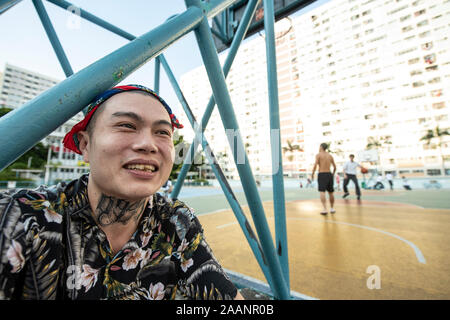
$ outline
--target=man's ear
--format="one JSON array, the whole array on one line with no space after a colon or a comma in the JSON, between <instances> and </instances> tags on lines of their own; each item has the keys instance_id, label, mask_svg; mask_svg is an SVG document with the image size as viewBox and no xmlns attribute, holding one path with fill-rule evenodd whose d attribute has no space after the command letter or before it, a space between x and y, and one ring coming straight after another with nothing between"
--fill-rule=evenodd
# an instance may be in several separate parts
<instances>
[{"instance_id":1,"label":"man's ear","mask_svg":"<svg viewBox=\"0 0 450 320\"><path fill-rule=\"evenodd\" d=\"M79 149L81 152L83 156L83 161L87 163L89 163L89 158L88 149L90 141L88 132L87 134L87 131L81 131L77 133L77 137L79 142Z\"/></svg>"}]
</instances>

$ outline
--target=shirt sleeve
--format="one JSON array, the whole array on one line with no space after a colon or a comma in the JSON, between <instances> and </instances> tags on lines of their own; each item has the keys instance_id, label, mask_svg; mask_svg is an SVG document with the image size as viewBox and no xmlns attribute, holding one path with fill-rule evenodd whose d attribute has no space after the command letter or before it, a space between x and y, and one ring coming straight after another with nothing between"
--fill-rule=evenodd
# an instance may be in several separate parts
<instances>
[{"instance_id":1,"label":"shirt sleeve","mask_svg":"<svg viewBox=\"0 0 450 320\"><path fill-rule=\"evenodd\" d=\"M0 299L13 299L15 292L16 284L20 282L22 277L22 272L28 258L30 240L30 236L26 234L21 210L17 200L6 192L0 195L0 253L1 257L0 264Z\"/></svg>"},{"instance_id":2,"label":"shirt sleeve","mask_svg":"<svg viewBox=\"0 0 450 320\"><path fill-rule=\"evenodd\" d=\"M177 232L181 242L179 247L175 248L178 258L176 262L179 281L179 289L188 299L213 300L234 299L237 293L237 289L223 270L221 266L213 254L211 249L204 238L202 227L197 217L193 215L187 206L178 209L175 216L177 221Z\"/></svg>"}]
</instances>

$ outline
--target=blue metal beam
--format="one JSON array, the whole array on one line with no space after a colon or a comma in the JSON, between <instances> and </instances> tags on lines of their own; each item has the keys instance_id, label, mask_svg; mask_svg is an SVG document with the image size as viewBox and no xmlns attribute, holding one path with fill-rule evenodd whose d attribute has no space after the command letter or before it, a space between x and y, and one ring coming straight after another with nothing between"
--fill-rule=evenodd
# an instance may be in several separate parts
<instances>
[{"instance_id":1,"label":"blue metal beam","mask_svg":"<svg viewBox=\"0 0 450 320\"><path fill-rule=\"evenodd\" d=\"M273 193L276 237L276 242L277 252L283 272L284 278L289 291L289 269L287 240L285 200L281 146L279 109L278 94L276 56L275 36L274 25L274 5L272 0L263 0L264 10L264 18L267 65L267 71L270 117L271 141Z\"/></svg>"},{"instance_id":2,"label":"blue metal beam","mask_svg":"<svg viewBox=\"0 0 450 320\"><path fill-rule=\"evenodd\" d=\"M275 297L286 300L290 299L290 295L283 276L280 264L277 258L271 235L268 226L261 200L244 148L237 121L221 67L206 15L195 31L197 41L219 111L225 130L232 130L235 134L232 141L229 140L233 153L236 165L255 226L257 230L260 242L266 256L271 277L273 281L273 289ZM203 3L199 0L184 0L188 8L197 7L202 9ZM244 164L237 160L238 155L243 155Z\"/></svg>"},{"instance_id":3,"label":"blue metal beam","mask_svg":"<svg viewBox=\"0 0 450 320\"><path fill-rule=\"evenodd\" d=\"M172 193L172 197L177 198L186 176L192 164L192 158L196 151L198 146L198 142L201 141L201 138L207 126L215 105L214 95L212 95L208 103L201 121L200 128L200 132L197 132L190 146L189 152L181 169ZM245 36L255 12L259 0L250 0L245 12L241 20L235 36L231 45L226 59L223 66L223 72L225 77L227 77L239 48L241 43Z\"/></svg>"},{"instance_id":4,"label":"blue metal beam","mask_svg":"<svg viewBox=\"0 0 450 320\"><path fill-rule=\"evenodd\" d=\"M33 146L80 111L98 94L110 88L118 83L149 60L157 56L165 49L195 28L202 20L205 14L210 18L237 0L212 0L202 10L196 7L189 8L184 12L171 19L99 60L68 78L17 109L0 118L0 144L3 150L0 154L0 170L5 168Z\"/></svg>"},{"instance_id":5,"label":"blue metal beam","mask_svg":"<svg viewBox=\"0 0 450 320\"><path fill-rule=\"evenodd\" d=\"M66 10L71 9L69 8L75 9L79 12L81 17L116 34L125 38L129 40L134 40L136 37L127 32L121 29L90 13L66 1L62 0L46 0Z\"/></svg>"},{"instance_id":6,"label":"blue metal beam","mask_svg":"<svg viewBox=\"0 0 450 320\"><path fill-rule=\"evenodd\" d=\"M0 0L0 14L4 13L5 12L9 9L13 7L13 6L17 4L22 0Z\"/></svg>"},{"instance_id":7,"label":"blue metal beam","mask_svg":"<svg viewBox=\"0 0 450 320\"><path fill-rule=\"evenodd\" d=\"M154 69L155 67L154 76L154 91L158 94L159 94L160 86L160 61L159 56L155 58L155 62Z\"/></svg>"},{"instance_id":8,"label":"blue metal beam","mask_svg":"<svg viewBox=\"0 0 450 320\"><path fill-rule=\"evenodd\" d=\"M226 197L239 224L262 271L269 283L272 283L265 257L259 242L239 203L215 157L204 135L201 135L201 143L205 151L205 155L211 165L212 170L216 177ZM175 78L163 54L159 56L162 65L183 108L188 117L190 124L194 129L198 127L198 124Z\"/></svg>"},{"instance_id":9,"label":"blue metal beam","mask_svg":"<svg viewBox=\"0 0 450 320\"><path fill-rule=\"evenodd\" d=\"M41 0L33 0L33 3L41 21L44 27L46 33L48 37L66 76L67 77L72 76L73 72L72 68L63 49L56 33L50 20L43 4Z\"/></svg>"}]
</instances>

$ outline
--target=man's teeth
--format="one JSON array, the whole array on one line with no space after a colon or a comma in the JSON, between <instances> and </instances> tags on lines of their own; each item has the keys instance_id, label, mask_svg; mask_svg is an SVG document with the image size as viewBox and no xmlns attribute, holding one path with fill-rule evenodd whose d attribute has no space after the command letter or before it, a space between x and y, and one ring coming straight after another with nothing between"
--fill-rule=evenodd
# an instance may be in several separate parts
<instances>
[{"instance_id":1,"label":"man's teeth","mask_svg":"<svg viewBox=\"0 0 450 320\"><path fill-rule=\"evenodd\" d=\"M136 170L146 171L150 171L152 172L156 171L156 169L153 165L135 164L131 164L126 166L127 169Z\"/></svg>"}]
</instances>

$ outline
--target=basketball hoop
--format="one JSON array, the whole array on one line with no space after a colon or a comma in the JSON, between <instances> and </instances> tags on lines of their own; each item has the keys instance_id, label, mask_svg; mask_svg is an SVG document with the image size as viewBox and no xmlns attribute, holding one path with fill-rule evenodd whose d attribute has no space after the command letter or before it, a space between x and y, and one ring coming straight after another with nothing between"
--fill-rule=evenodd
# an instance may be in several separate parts
<instances>
[{"instance_id":1,"label":"basketball hoop","mask_svg":"<svg viewBox=\"0 0 450 320\"><path fill-rule=\"evenodd\" d=\"M289 33L293 29L293 25L292 20L290 17L286 17L280 20L275 23L275 29L277 29L277 23L279 28L282 28L282 30L277 32L277 30L275 30L276 36L275 35L275 40L281 39L282 38ZM261 33L261 31L258 32L258 33L261 37L265 38L265 35ZM279 25L282 24L281 26Z\"/></svg>"}]
</instances>

